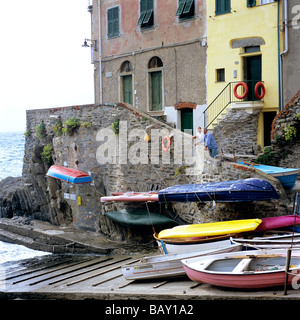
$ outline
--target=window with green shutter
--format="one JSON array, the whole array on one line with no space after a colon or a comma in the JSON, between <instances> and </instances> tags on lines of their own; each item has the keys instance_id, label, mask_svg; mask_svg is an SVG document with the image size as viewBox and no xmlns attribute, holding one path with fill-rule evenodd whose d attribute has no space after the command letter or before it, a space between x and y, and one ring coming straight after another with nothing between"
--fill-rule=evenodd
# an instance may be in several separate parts
<instances>
[{"instance_id":1,"label":"window with green shutter","mask_svg":"<svg viewBox=\"0 0 300 320\"><path fill-rule=\"evenodd\" d=\"M154 13L153 0L140 0L140 15L137 24L138 25L143 29L152 27L154 24Z\"/></svg>"},{"instance_id":2,"label":"window with green shutter","mask_svg":"<svg viewBox=\"0 0 300 320\"><path fill-rule=\"evenodd\" d=\"M256 6L256 0L247 0L247 7L251 7Z\"/></svg>"},{"instance_id":3,"label":"window with green shutter","mask_svg":"<svg viewBox=\"0 0 300 320\"><path fill-rule=\"evenodd\" d=\"M215 9L216 7L215 14L218 15L224 14L226 13L230 13L231 11L231 1L229 0L215 0Z\"/></svg>"},{"instance_id":4,"label":"window with green shutter","mask_svg":"<svg viewBox=\"0 0 300 320\"><path fill-rule=\"evenodd\" d=\"M193 18L195 15L195 7L194 0L179 0L178 7L175 15L179 17L179 19L186 19Z\"/></svg>"},{"instance_id":5,"label":"window with green shutter","mask_svg":"<svg viewBox=\"0 0 300 320\"><path fill-rule=\"evenodd\" d=\"M119 7L116 7L108 9L107 13L108 27L108 38L119 36Z\"/></svg>"}]
</instances>

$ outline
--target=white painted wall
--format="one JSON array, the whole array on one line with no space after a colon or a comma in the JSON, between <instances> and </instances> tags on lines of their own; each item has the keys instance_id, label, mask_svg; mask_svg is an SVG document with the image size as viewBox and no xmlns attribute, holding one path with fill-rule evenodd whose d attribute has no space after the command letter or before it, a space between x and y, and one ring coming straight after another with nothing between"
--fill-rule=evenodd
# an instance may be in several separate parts
<instances>
[{"instance_id":1,"label":"white painted wall","mask_svg":"<svg viewBox=\"0 0 300 320\"><path fill-rule=\"evenodd\" d=\"M207 106L208 105L197 105L195 110L194 108L193 113L193 134L195 134L197 127L200 126L204 129L204 117L203 113ZM176 110L173 106L169 107L165 107L165 114L167 117L166 121L169 123L175 123L176 127L176 128L181 129L181 117L180 110Z\"/></svg>"}]
</instances>

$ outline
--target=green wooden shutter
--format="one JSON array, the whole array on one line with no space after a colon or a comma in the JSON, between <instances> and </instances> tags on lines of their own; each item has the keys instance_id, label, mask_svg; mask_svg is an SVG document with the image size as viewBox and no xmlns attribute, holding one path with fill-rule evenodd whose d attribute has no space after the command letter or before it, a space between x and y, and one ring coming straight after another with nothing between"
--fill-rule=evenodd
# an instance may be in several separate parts
<instances>
[{"instance_id":1,"label":"green wooden shutter","mask_svg":"<svg viewBox=\"0 0 300 320\"><path fill-rule=\"evenodd\" d=\"M141 0L140 3L140 15L139 19L137 23L137 25L142 25L142 24L147 12L147 0Z\"/></svg>"},{"instance_id":2,"label":"green wooden shutter","mask_svg":"<svg viewBox=\"0 0 300 320\"><path fill-rule=\"evenodd\" d=\"M247 0L247 7L251 7L256 6L256 0Z\"/></svg>"},{"instance_id":3,"label":"green wooden shutter","mask_svg":"<svg viewBox=\"0 0 300 320\"><path fill-rule=\"evenodd\" d=\"M189 13L190 11L194 0L188 0L186 4L185 8L183 12L183 14Z\"/></svg>"},{"instance_id":4,"label":"green wooden shutter","mask_svg":"<svg viewBox=\"0 0 300 320\"><path fill-rule=\"evenodd\" d=\"M157 111L162 110L162 72L160 71L156 72L151 72L151 91L152 105L151 110L153 111Z\"/></svg>"},{"instance_id":5,"label":"green wooden shutter","mask_svg":"<svg viewBox=\"0 0 300 320\"><path fill-rule=\"evenodd\" d=\"M153 6L153 0L141 0L140 3L140 16L138 20L137 25L141 26L142 27L147 27L151 26L153 24L150 20L153 14L154 9ZM150 25L149 24L150 22Z\"/></svg>"},{"instance_id":6,"label":"green wooden shutter","mask_svg":"<svg viewBox=\"0 0 300 320\"><path fill-rule=\"evenodd\" d=\"M229 0L216 0L215 3L215 14L218 15L231 12L231 1Z\"/></svg>"},{"instance_id":7,"label":"green wooden shutter","mask_svg":"<svg viewBox=\"0 0 300 320\"><path fill-rule=\"evenodd\" d=\"M112 9L109 9L107 14L108 16L108 37L112 37L113 35L113 13Z\"/></svg>"},{"instance_id":8,"label":"green wooden shutter","mask_svg":"<svg viewBox=\"0 0 300 320\"><path fill-rule=\"evenodd\" d=\"M224 14L225 13L227 13L231 11L231 1L229 0L225 0Z\"/></svg>"},{"instance_id":9,"label":"green wooden shutter","mask_svg":"<svg viewBox=\"0 0 300 320\"><path fill-rule=\"evenodd\" d=\"M180 16L182 14L184 7L186 3L186 0L180 0L179 3L179 5L175 15L178 16Z\"/></svg>"},{"instance_id":10,"label":"green wooden shutter","mask_svg":"<svg viewBox=\"0 0 300 320\"><path fill-rule=\"evenodd\" d=\"M114 36L118 36L119 34L119 7L115 7L114 10Z\"/></svg>"},{"instance_id":11,"label":"green wooden shutter","mask_svg":"<svg viewBox=\"0 0 300 320\"><path fill-rule=\"evenodd\" d=\"M115 8L108 9L107 15L108 17L108 37L114 37L119 35L119 7L115 7Z\"/></svg>"}]
</instances>

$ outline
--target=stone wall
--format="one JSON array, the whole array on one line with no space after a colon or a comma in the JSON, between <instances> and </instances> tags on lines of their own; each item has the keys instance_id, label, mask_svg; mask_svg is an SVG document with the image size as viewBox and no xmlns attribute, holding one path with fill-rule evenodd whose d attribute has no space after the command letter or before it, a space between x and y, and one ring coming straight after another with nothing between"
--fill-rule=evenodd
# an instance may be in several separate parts
<instances>
[{"instance_id":1,"label":"stone wall","mask_svg":"<svg viewBox=\"0 0 300 320\"><path fill-rule=\"evenodd\" d=\"M208 153L203 151L203 146L197 146L195 150L190 136L170 127L165 123L157 120L125 104L112 104L108 105L91 105L27 111L27 130L29 134L26 139L23 174L22 180L18 180L17 190L13 188L14 181L7 181L7 185L0 190L0 209L1 216L25 215L60 225L71 225L77 228L100 232L114 239L142 243L153 241L151 227L147 232L125 228L105 218L105 212L109 210L118 210L136 204L116 203L100 203L100 197L116 191L142 191L159 190L172 185L224 181L252 177L259 177L270 181L281 195L281 199L258 203L224 204L219 203L214 207L209 203L171 203L167 205L156 203L149 204L149 209L176 219L180 223L193 223L259 217L286 214L289 204L284 191L277 180L257 170L253 170L228 162L211 158ZM46 173L52 163L79 169L90 174L93 182L88 184L74 185L47 177ZM86 125L75 130L72 135L65 134L57 136L51 128L60 119L62 123L74 116ZM45 144L53 144L52 162L47 164L41 160L41 153ZM161 146L161 137L167 134L171 137L171 147L169 152L163 152ZM42 138L38 138L36 129L41 123L45 124L46 132ZM102 161L114 145L116 150L111 161L106 163ZM119 118L119 134L115 135L111 125ZM147 132L151 139L148 143L144 139ZM20 203L19 209L13 208L12 203ZM102 132L110 132L110 136L104 137ZM145 203L138 205L146 210ZM106 152L101 152L106 148Z\"/></svg>"},{"instance_id":2,"label":"stone wall","mask_svg":"<svg viewBox=\"0 0 300 320\"><path fill-rule=\"evenodd\" d=\"M232 154L234 150L237 154L244 155L248 154L253 155L256 147L257 141L257 127L258 123L259 111L254 111L256 110L250 112L244 109L234 109L228 108L227 112L223 119L219 120L218 124L214 130L213 133L218 145L220 151L222 147L224 153L228 153Z\"/></svg>"},{"instance_id":3,"label":"stone wall","mask_svg":"<svg viewBox=\"0 0 300 320\"><path fill-rule=\"evenodd\" d=\"M300 168L300 89L280 113L276 116L273 122L271 136L272 140L273 154L272 160L274 164L285 167Z\"/></svg>"}]
</instances>

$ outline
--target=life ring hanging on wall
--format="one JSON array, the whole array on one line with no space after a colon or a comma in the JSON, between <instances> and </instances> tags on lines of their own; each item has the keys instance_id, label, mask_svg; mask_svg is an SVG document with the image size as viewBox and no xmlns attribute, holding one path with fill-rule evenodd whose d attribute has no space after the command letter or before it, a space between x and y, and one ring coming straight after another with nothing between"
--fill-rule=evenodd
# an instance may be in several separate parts
<instances>
[{"instance_id":1,"label":"life ring hanging on wall","mask_svg":"<svg viewBox=\"0 0 300 320\"><path fill-rule=\"evenodd\" d=\"M248 92L248 87L246 83L244 82L238 82L234 87L233 91L234 95L237 99L243 99L247 96ZM237 90L237 89L239 86L243 86L244 90L244 93L242 95L238 95Z\"/></svg>"},{"instance_id":2,"label":"life ring hanging on wall","mask_svg":"<svg viewBox=\"0 0 300 320\"><path fill-rule=\"evenodd\" d=\"M262 100L265 94L265 87L263 83L261 82L257 82L255 86L254 91L256 97L261 100L261 98ZM260 87L261 89L261 93L260 95L258 91Z\"/></svg>"},{"instance_id":3,"label":"life ring hanging on wall","mask_svg":"<svg viewBox=\"0 0 300 320\"><path fill-rule=\"evenodd\" d=\"M162 142L162 149L165 153L166 152L170 149L171 143L170 137L167 135L163 137ZM167 145L165 145L165 143L167 140Z\"/></svg>"}]
</instances>

